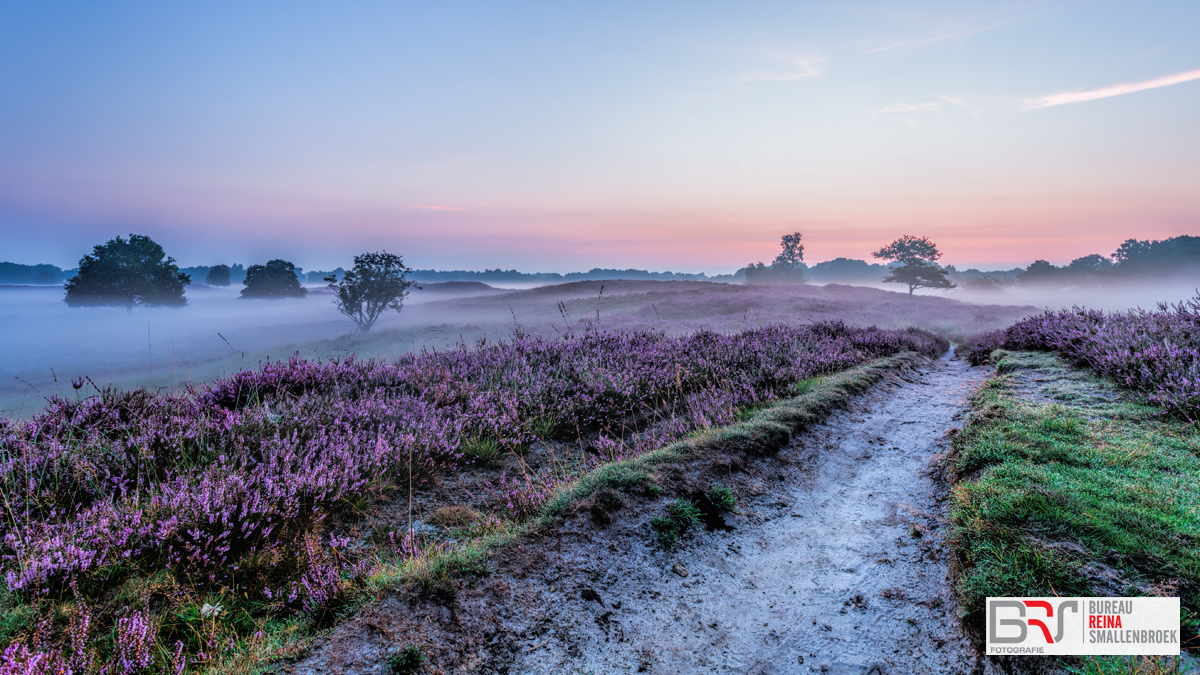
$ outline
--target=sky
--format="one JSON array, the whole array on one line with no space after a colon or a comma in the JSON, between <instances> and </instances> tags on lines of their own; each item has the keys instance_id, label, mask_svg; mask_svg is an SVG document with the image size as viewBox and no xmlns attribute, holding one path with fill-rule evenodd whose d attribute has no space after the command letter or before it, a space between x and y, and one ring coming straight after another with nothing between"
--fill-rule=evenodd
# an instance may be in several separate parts
<instances>
[{"instance_id":1,"label":"sky","mask_svg":"<svg viewBox=\"0 0 1200 675\"><path fill-rule=\"evenodd\" d=\"M957 267L1010 268L1044 258L1059 265L1089 253L1111 254L1125 238L1158 239L1200 231L1200 2L863 2L311 2L101 3L0 0L0 260L71 267L96 244L129 232L150 235L183 266L287 259L309 270L348 266L354 253L387 249L415 268L568 271L605 267L720 273L775 256L781 234L802 231L809 263L841 256L861 259L901 234L930 236Z\"/></svg>"}]
</instances>

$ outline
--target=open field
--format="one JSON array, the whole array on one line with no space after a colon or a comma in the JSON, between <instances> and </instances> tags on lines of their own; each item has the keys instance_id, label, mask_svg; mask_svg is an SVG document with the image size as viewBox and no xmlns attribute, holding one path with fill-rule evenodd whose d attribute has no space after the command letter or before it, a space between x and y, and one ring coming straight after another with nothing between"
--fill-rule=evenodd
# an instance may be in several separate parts
<instances>
[{"instance_id":1,"label":"open field","mask_svg":"<svg viewBox=\"0 0 1200 675\"><path fill-rule=\"evenodd\" d=\"M338 313L327 296L311 292L308 298L271 301L237 299L237 290L206 287L189 290L189 306L177 309L68 308L63 302L60 287L0 287L0 312L7 318L0 332L0 406L10 416L25 417L40 409L48 395L68 393L70 381L87 375L98 386L179 388L188 382L205 382L270 359L285 359L296 353L308 359L349 355L390 358L427 349L447 349L485 337L492 340L510 337L516 328L530 335L545 335L595 324L611 329L656 330L676 334L702 329L728 332L770 324L842 320L851 325L887 328L921 327L954 339L963 335L1001 328L1037 310L1033 307L978 306L940 297L912 297L891 291L845 286L750 286L700 282L612 281L581 282L507 292L468 284L431 284L413 293L401 314L386 313L366 339L351 334L353 324Z\"/></svg>"},{"instance_id":2,"label":"open field","mask_svg":"<svg viewBox=\"0 0 1200 675\"><path fill-rule=\"evenodd\" d=\"M747 444L786 442L791 427L812 413L757 422L753 410L815 387L819 377L904 351L934 356L949 348L945 340L916 329L889 331L820 323L804 326L767 326L724 335L702 331L677 338L651 332L588 330L552 338L518 337L509 342L409 356L396 361L277 362L177 394L139 390L84 397L79 389L25 422L3 423L3 541L5 641L13 641L9 662L88 671L109 658L122 658L127 672L191 669L255 668L263 659L293 654L309 629L328 623L370 589L421 582L445 589L498 539L510 538L535 521L563 511L592 474L618 485L652 487L647 475L621 467L664 446L726 426Z\"/></svg>"},{"instance_id":3,"label":"open field","mask_svg":"<svg viewBox=\"0 0 1200 675\"><path fill-rule=\"evenodd\" d=\"M988 594L1176 594L1183 597L1185 636L1195 640L1200 529L1197 496L1196 304L1118 314L980 306L851 287L732 286L697 282L605 282L500 292L476 286L436 288L365 339L330 338L309 349L324 359L274 359L202 382L122 390L59 374L61 396L39 413L0 422L3 469L0 558L6 586L0 602L4 673L91 672L112 661L121 673L236 672L562 672L562 668L664 672L805 672L819 667L940 672L1014 666L978 656L979 604ZM302 340L334 326L312 321L307 301L262 305L217 296L168 316L216 316L219 300L233 302L243 317L290 326L286 339ZM961 361L946 361L947 335L962 340ZM1098 674L1127 663L1076 663ZM890 653L879 646L883 631L896 643Z\"/></svg>"}]
</instances>

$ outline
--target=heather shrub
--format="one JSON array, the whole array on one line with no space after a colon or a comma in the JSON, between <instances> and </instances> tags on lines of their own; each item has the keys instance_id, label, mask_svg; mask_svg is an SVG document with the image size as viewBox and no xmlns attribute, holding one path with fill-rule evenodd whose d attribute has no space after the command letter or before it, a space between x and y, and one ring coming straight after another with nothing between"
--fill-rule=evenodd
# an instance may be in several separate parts
<instances>
[{"instance_id":1,"label":"heather shrub","mask_svg":"<svg viewBox=\"0 0 1200 675\"><path fill-rule=\"evenodd\" d=\"M98 660L118 659L124 672L173 670L175 663L206 663L239 639L250 639L277 617L300 615L319 621L375 566L446 551L447 542L427 541L413 531L393 532L362 548L323 530L329 516L350 511L372 496L411 482L415 487L472 459L520 450L542 437L596 437L582 466L587 469L661 446L700 428L731 424L739 410L790 395L793 384L907 350L934 356L948 348L945 340L924 332L854 328L835 322L800 326L772 326L730 334L704 332L672 338L661 333L588 331L550 339L524 336L441 352L422 352L391 362L350 358L320 362L291 358L177 393L107 391L81 401L55 397L31 420L0 423L0 571L9 594L39 612L61 602L107 607L87 619L93 635L116 634L117 640L84 639ZM573 479L571 475L532 472L479 481L477 490L493 511L477 522L533 517ZM28 627L15 629L2 668L60 671L72 656L67 627L55 623L35 642ZM221 630L203 639L178 627L178 619L208 597L228 598ZM129 581L161 577L167 590L147 591L141 618L114 612L110 596ZM627 421L654 413L654 427L628 430ZM247 624L231 621L234 616L254 616Z\"/></svg>"},{"instance_id":2,"label":"heather shrub","mask_svg":"<svg viewBox=\"0 0 1200 675\"><path fill-rule=\"evenodd\" d=\"M1002 329L979 334L969 337L955 347L955 357L967 360L972 366L979 366L990 362L990 356L994 350L1004 348L1006 334Z\"/></svg>"},{"instance_id":3,"label":"heather shrub","mask_svg":"<svg viewBox=\"0 0 1200 675\"><path fill-rule=\"evenodd\" d=\"M996 345L996 334L988 334L977 343L982 345L975 353L987 347L1017 350L1044 350L1057 352L1074 365L1087 368L1145 396L1146 400L1166 412L1193 421L1200 419L1200 296L1176 305L1160 304L1156 310L1135 309L1124 312L1108 313L1080 308L1051 312L1025 319L1003 331L1003 341Z\"/></svg>"}]
</instances>

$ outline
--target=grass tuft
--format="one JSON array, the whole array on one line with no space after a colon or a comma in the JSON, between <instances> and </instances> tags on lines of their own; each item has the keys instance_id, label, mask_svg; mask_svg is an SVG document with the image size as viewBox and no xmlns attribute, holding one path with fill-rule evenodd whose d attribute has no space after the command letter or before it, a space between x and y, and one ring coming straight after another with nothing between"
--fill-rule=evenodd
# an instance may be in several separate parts
<instances>
[{"instance_id":1,"label":"grass tuft","mask_svg":"<svg viewBox=\"0 0 1200 675\"><path fill-rule=\"evenodd\" d=\"M422 649L419 645L407 644L403 649L392 654L389 659L389 666L390 672L394 675L410 675L420 669L425 661L425 656Z\"/></svg>"},{"instance_id":2,"label":"grass tuft","mask_svg":"<svg viewBox=\"0 0 1200 675\"><path fill-rule=\"evenodd\" d=\"M670 549L674 548L680 539L687 535L691 529L700 523L701 512L693 501L683 498L678 498L669 505L665 515L653 518L650 522L656 540L663 548Z\"/></svg>"}]
</instances>

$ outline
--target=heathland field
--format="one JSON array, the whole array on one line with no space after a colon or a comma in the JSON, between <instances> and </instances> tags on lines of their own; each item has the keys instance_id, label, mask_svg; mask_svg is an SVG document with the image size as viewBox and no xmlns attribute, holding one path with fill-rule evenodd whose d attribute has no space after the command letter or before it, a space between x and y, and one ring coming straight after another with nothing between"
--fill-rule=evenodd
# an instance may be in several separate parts
<instances>
[{"instance_id":1,"label":"heathland field","mask_svg":"<svg viewBox=\"0 0 1200 675\"><path fill-rule=\"evenodd\" d=\"M483 290L414 304L361 342L324 334L294 315L288 336L255 344L249 333L221 333L228 357L204 351L219 297L179 310L184 348L196 350L192 380L116 389L83 372L55 373L62 386L37 412L0 420L2 473L0 673L356 672L743 672L773 664L942 672L979 666L980 600L989 595L1171 595L1183 598L1185 640L1196 640L1200 549L1200 434L1200 305L1121 314L985 306L850 287L754 287L681 282L591 282L510 292ZM1062 661L1061 666L1095 672L1178 667L1171 662ZM237 350L239 340L293 355L309 330L306 352L261 363Z\"/></svg>"}]
</instances>

